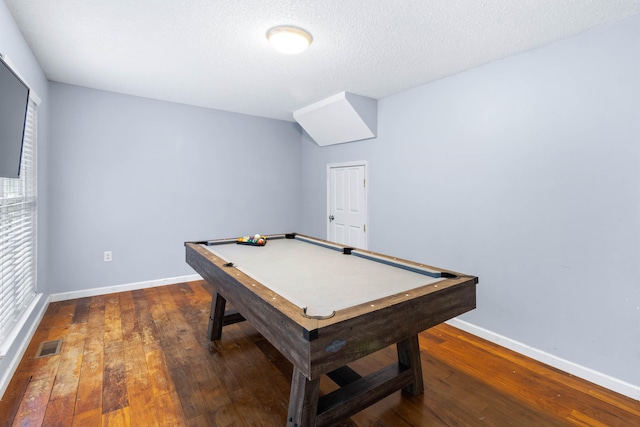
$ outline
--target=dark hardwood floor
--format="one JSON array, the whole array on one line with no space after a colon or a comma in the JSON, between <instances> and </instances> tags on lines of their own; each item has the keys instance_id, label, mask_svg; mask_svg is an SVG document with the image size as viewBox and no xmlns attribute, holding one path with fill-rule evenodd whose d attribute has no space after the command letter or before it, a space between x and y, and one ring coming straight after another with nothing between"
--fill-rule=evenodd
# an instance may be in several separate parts
<instances>
[{"instance_id":1,"label":"dark hardwood floor","mask_svg":"<svg viewBox=\"0 0 640 427\"><path fill-rule=\"evenodd\" d=\"M292 366L246 322L225 327L222 340L213 344L205 339L212 288L203 281L181 284L54 303L50 305L29 346L0 404L0 426L281 426L285 424ZM512 352L447 325L441 325L419 334L426 393L413 397L397 392L340 424L346 426L403 427L410 426L606 426L640 426L640 403ZM361 373L372 372L396 358L395 348L388 348L350 365ZM61 354L35 359L40 342L63 339ZM335 388L330 379L322 378L322 391L326 393Z\"/></svg>"}]
</instances>

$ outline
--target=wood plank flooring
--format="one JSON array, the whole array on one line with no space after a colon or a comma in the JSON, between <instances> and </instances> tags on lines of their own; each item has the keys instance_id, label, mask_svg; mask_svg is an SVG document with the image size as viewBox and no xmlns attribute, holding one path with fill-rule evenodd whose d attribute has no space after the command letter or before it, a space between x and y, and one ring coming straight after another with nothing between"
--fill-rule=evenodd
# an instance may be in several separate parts
<instances>
[{"instance_id":1,"label":"wood plank flooring","mask_svg":"<svg viewBox=\"0 0 640 427\"><path fill-rule=\"evenodd\" d=\"M224 327L222 341L210 343L205 339L212 289L206 282L194 282L52 303L37 330L0 404L0 426L283 426L286 420L292 365L246 322ZM640 403L559 371L446 325L441 325L419 334L425 389L424 394L414 397L398 392L337 425L345 427L364 426L387 427L427 426L640 426ZM372 372L395 360L396 348L388 348L349 365L362 374ZM35 359L35 354L41 342L63 339L61 354ZM337 388L328 378L322 377L321 390L325 393Z\"/></svg>"}]
</instances>

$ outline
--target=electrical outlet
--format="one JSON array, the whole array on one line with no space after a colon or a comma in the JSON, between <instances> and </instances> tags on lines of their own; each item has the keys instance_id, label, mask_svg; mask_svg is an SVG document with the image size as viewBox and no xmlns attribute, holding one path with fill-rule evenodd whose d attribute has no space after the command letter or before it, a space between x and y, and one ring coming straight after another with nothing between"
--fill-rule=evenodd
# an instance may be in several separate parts
<instances>
[{"instance_id":1,"label":"electrical outlet","mask_svg":"<svg viewBox=\"0 0 640 427\"><path fill-rule=\"evenodd\" d=\"M104 254L104 262L111 262L112 260L112 251L105 251Z\"/></svg>"}]
</instances>

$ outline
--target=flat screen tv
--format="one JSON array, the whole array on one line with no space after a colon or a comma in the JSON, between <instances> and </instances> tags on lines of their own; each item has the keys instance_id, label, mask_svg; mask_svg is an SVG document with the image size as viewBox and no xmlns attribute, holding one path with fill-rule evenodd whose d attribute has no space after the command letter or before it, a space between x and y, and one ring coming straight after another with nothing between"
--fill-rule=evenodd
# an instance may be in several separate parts
<instances>
[{"instance_id":1,"label":"flat screen tv","mask_svg":"<svg viewBox=\"0 0 640 427\"><path fill-rule=\"evenodd\" d=\"M0 177L9 178L19 178L22 152L29 96L29 88L5 61L2 55L0 55Z\"/></svg>"}]
</instances>

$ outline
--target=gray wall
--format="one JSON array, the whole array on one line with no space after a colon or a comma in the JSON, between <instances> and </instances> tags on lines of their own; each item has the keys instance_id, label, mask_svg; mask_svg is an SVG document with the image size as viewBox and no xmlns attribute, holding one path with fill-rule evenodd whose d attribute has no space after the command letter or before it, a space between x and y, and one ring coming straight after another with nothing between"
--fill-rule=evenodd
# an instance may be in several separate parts
<instances>
[{"instance_id":1,"label":"gray wall","mask_svg":"<svg viewBox=\"0 0 640 427\"><path fill-rule=\"evenodd\" d=\"M302 233L326 236L326 163L356 160L369 161L369 249L480 276L478 308L461 319L548 353L636 385L640 385L640 69L640 16L380 100L377 139L321 149L303 135L302 160L304 197Z\"/></svg>"},{"instance_id":2,"label":"gray wall","mask_svg":"<svg viewBox=\"0 0 640 427\"><path fill-rule=\"evenodd\" d=\"M292 123L140 98L51 82L52 114L51 187L51 294L195 274L184 261L184 241L260 233L284 232L296 229L300 215L300 129ZM103 263L103 251L113 251L113 262Z\"/></svg>"}]
</instances>

